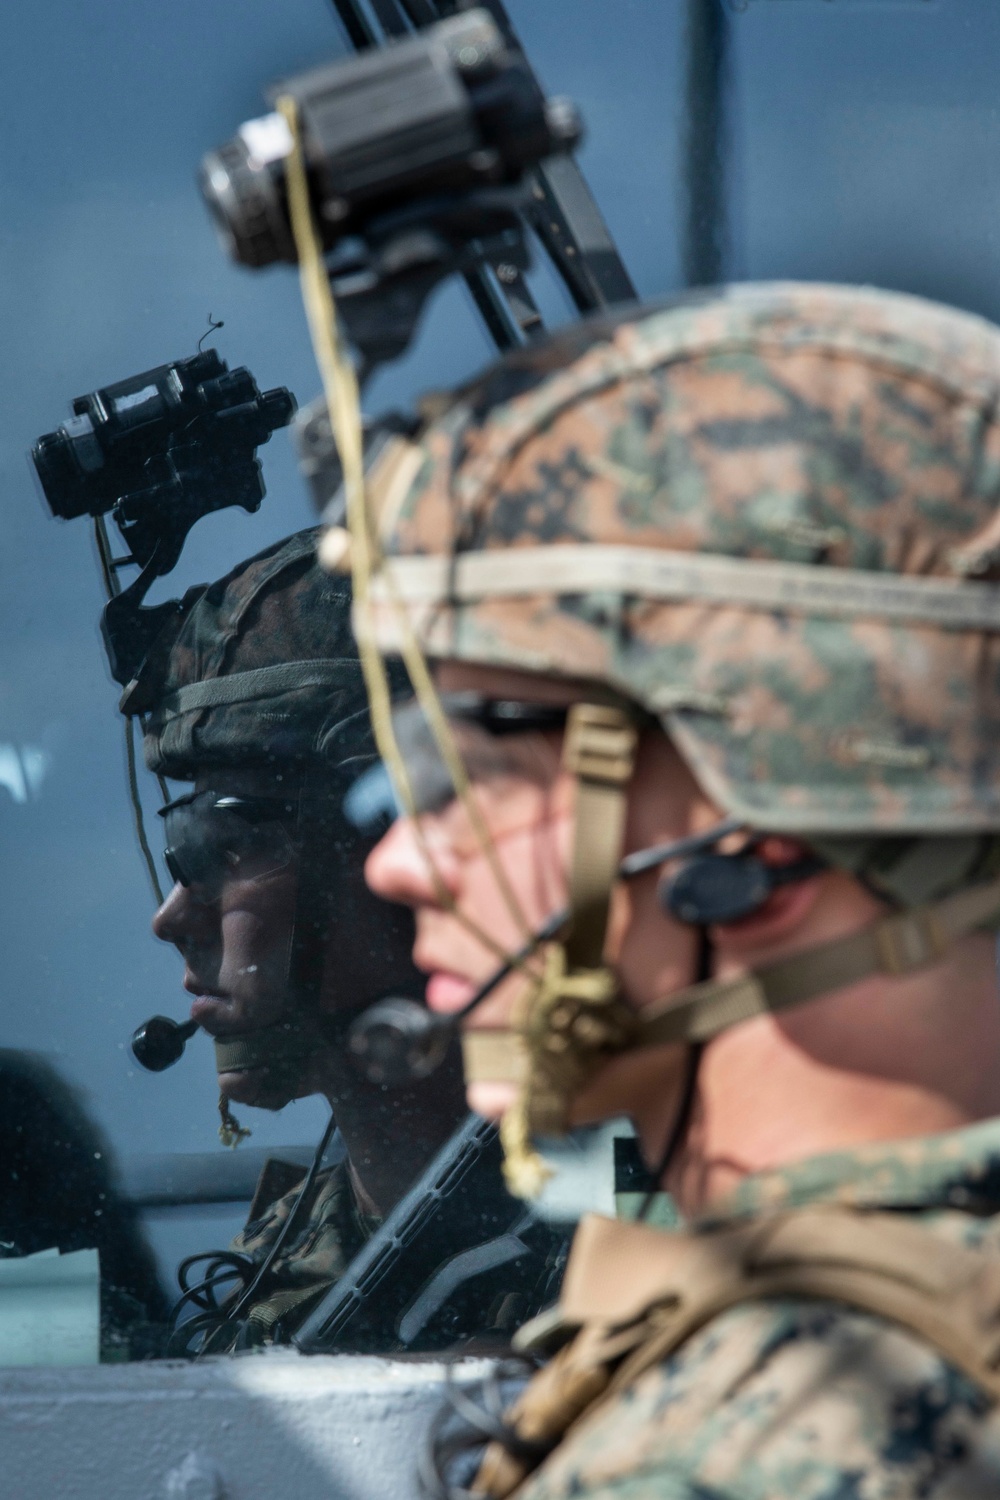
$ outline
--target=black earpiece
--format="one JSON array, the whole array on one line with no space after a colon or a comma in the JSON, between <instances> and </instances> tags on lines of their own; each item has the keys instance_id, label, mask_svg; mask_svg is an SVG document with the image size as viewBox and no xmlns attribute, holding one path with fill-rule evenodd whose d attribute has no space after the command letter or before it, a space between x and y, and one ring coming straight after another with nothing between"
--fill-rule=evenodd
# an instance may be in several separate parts
<instances>
[{"instance_id":1,"label":"black earpiece","mask_svg":"<svg viewBox=\"0 0 1000 1500\"><path fill-rule=\"evenodd\" d=\"M419 1002L403 997L385 998L369 1007L356 1018L350 1027L348 1048L352 1061L369 1081L394 1087L430 1076L442 1062L449 1045L457 1033L453 1017L435 1015Z\"/></svg>"},{"instance_id":2,"label":"black earpiece","mask_svg":"<svg viewBox=\"0 0 1000 1500\"><path fill-rule=\"evenodd\" d=\"M199 1023L193 1020L180 1023L160 1014L148 1019L133 1032L131 1040L131 1050L137 1062L146 1070L156 1072L164 1071L175 1064L183 1054L187 1042L199 1028Z\"/></svg>"},{"instance_id":3,"label":"black earpiece","mask_svg":"<svg viewBox=\"0 0 1000 1500\"><path fill-rule=\"evenodd\" d=\"M706 853L689 860L676 873L661 880L658 893L662 908L685 924L703 926L734 922L751 915L762 907L775 889L810 877L823 869L823 861L810 855L784 866L771 866L750 850L735 854Z\"/></svg>"}]
</instances>

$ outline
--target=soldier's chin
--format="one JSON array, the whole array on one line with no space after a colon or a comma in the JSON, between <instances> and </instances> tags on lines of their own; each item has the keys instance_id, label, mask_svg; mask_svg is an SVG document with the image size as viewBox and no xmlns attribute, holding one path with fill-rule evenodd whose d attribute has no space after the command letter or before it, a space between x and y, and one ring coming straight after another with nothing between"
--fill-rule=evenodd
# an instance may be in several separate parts
<instances>
[{"instance_id":1,"label":"soldier's chin","mask_svg":"<svg viewBox=\"0 0 1000 1500\"><path fill-rule=\"evenodd\" d=\"M466 1092L469 1108L475 1113L489 1120L498 1120L515 1101L517 1093L516 1086L510 1082L488 1081L484 1080L468 1084Z\"/></svg>"},{"instance_id":2,"label":"soldier's chin","mask_svg":"<svg viewBox=\"0 0 1000 1500\"><path fill-rule=\"evenodd\" d=\"M280 1110L296 1096L296 1091L287 1078L283 1078L265 1066L246 1070L219 1072L218 1079L220 1093L229 1102L272 1111Z\"/></svg>"}]
</instances>

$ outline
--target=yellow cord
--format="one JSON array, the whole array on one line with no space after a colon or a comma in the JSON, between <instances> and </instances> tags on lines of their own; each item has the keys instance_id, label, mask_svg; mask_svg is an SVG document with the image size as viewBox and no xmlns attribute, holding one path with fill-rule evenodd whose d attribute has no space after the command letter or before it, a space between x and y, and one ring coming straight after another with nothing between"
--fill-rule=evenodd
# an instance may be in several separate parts
<instances>
[{"instance_id":1,"label":"yellow cord","mask_svg":"<svg viewBox=\"0 0 1000 1500\"><path fill-rule=\"evenodd\" d=\"M236 1149L244 1139L248 1138L253 1134L250 1129L241 1125L232 1113L228 1100L220 1094L218 1107L221 1122L219 1128L218 1133L221 1144L228 1149Z\"/></svg>"},{"instance_id":2,"label":"yellow cord","mask_svg":"<svg viewBox=\"0 0 1000 1500\"><path fill-rule=\"evenodd\" d=\"M290 220L298 256L303 301L342 465L347 506L358 644L377 746L413 826L434 882L437 897L493 954L509 962L513 957L463 914L458 912L429 850L416 811L407 768L396 741L391 719L391 691L385 665L375 641L370 600L373 557L378 547L366 503L360 398L355 371L344 343L310 205L296 101L284 95L276 103L288 125L294 146L286 163ZM527 938L531 930L503 869L475 799L422 652L383 557L383 574L402 626L402 654L417 697L460 800L491 869L495 881L520 933Z\"/></svg>"}]
</instances>

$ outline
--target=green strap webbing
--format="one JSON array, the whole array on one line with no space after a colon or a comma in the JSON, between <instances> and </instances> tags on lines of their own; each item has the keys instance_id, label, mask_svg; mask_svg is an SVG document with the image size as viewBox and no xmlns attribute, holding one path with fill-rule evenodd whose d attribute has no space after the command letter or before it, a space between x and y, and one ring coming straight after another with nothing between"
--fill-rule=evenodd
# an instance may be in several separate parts
<instances>
[{"instance_id":1,"label":"green strap webbing","mask_svg":"<svg viewBox=\"0 0 1000 1500\"><path fill-rule=\"evenodd\" d=\"M161 700L160 711L164 718L172 718L190 712L218 706L255 701L302 688L347 685L354 685L361 669L357 659L345 658L281 663L184 685L167 695Z\"/></svg>"},{"instance_id":2,"label":"green strap webbing","mask_svg":"<svg viewBox=\"0 0 1000 1500\"><path fill-rule=\"evenodd\" d=\"M217 1073L236 1072L263 1066L273 1067L306 1057L315 1050L320 1041L319 1032L304 1019L300 1022L281 1022L251 1032L215 1038L214 1047Z\"/></svg>"}]
</instances>

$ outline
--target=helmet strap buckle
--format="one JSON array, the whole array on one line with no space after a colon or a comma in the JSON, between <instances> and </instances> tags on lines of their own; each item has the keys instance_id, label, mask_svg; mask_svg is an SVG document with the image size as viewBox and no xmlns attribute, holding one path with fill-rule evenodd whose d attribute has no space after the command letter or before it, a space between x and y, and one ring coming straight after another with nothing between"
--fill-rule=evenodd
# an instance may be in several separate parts
<instances>
[{"instance_id":1,"label":"helmet strap buckle","mask_svg":"<svg viewBox=\"0 0 1000 1500\"><path fill-rule=\"evenodd\" d=\"M549 949L542 978L527 997L519 1030L527 1056L526 1077L503 1130L508 1186L521 1196L533 1196L545 1179L545 1168L530 1142L534 1132L559 1135L566 1131L571 1100L607 1058L629 1044L634 1019L618 997L615 977L603 962L612 889L618 879L629 791L639 734L633 716L623 707L582 703L573 705L568 717L562 764L576 780L574 843L569 882L569 928L564 942Z\"/></svg>"}]
</instances>

